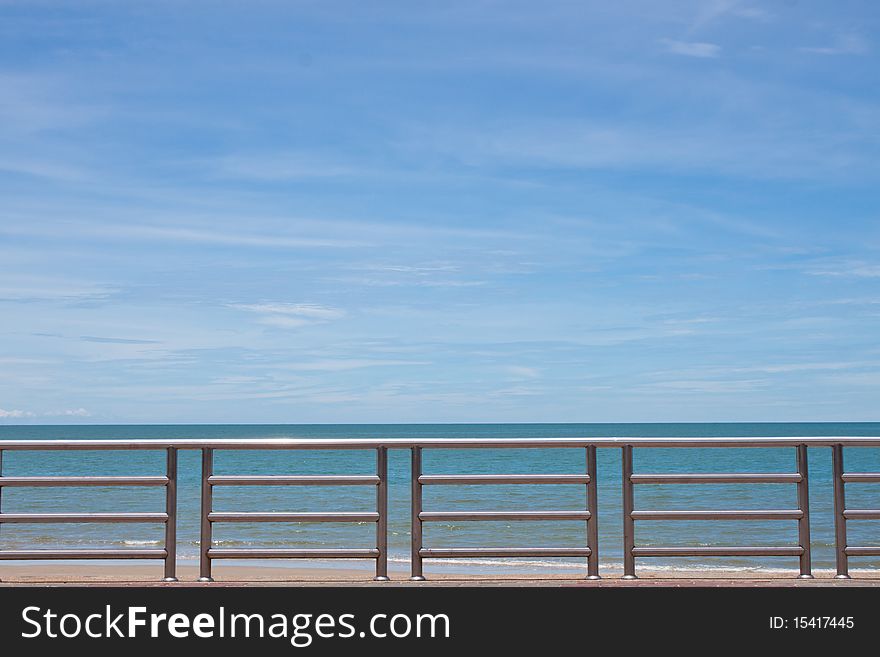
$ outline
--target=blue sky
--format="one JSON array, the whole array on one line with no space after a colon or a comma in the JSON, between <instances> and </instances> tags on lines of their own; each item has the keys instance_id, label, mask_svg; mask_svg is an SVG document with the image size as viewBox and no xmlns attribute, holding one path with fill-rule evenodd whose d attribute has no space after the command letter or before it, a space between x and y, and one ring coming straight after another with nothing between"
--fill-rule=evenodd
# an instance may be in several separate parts
<instances>
[{"instance_id":1,"label":"blue sky","mask_svg":"<svg viewBox=\"0 0 880 657\"><path fill-rule=\"evenodd\" d=\"M873 1L455 2L0 2L0 423L137 422L696 421L878 420L880 375L880 113L879 8Z\"/></svg>"}]
</instances>

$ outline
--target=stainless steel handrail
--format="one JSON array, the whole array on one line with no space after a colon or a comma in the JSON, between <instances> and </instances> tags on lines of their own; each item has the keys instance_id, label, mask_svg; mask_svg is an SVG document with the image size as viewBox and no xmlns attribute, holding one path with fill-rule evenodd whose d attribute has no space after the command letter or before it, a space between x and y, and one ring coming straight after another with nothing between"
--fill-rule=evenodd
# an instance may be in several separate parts
<instances>
[{"instance_id":1,"label":"stainless steel handrail","mask_svg":"<svg viewBox=\"0 0 880 657\"><path fill-rule=\"evenodd\" d=\"M582 556L587 558L588 579L599 579L596 445L586 444L585 449L585 474L517 475L422 475L422 446L411 447L412 509L411 580L424 580L423 563L424 558L498 557L567 557ZM423 523L441 521L552 521L578 521L586 523L585 546L576 548L549 547L545 548L426 548L423 544ZM584 510L552 511L435 511L427 512L423 510L423 486L428 485L508 485L512 484L573 484L585 486L586 497ZM533 448L537 447L531 441L521 446Z\"/></svg>"},{"instance_id":2,"label":"stainless steel handrail","mask_svg":"<svg viewBox=\"0 0 880 657\"><path fill-rule=\"evenodd\" d=\"M220 476L212 474L215 446L202 448L201 488L202 492L200 535L200 582L212 582L212 561L219 559L273 559L277 558L334 559L375 559L375 580L387 581L387 519L388 507L387 484L387 447L370 445L368 449L376 451L376 475L340 476L332 475L308 476L294 475ZM308 523L322 522L343 523L376 522L376 547L359 549L345 548L321 550L310 549L230 548L213 548L213 525L220 522L285 522ZM253 485L268 486L374 486L376 490L376 512L218 512L213 510L213 488L217 486L249 486ZM300 448L299 443L291 448ZM251 443L251 449L258 448Z\"/></svg>"},{"instance_id":3,"label":"stainless steel handrail","mask_svg":"<svg viewBox=\"0 0 880 657\"><path fill-rule=\"evenodd\" d=\"M811 436L807 437L689 438L678 437L658 438L613 437L601 438L525 438L503 439L441 438L430 439L418 438L370 439L315 439L293 438L259 439L143 439L121 440L95 439L60 440L0 440L0 450L149 450L173 448L180 449L236 449L240 450L265 449L311 449L315 450L358 449L409 449L413 447L447 449L500 448L584 448L592 446L599 448L618 448L629 445L635 448L679 448L692 447L715 448L759 448L808 446L813 447L880 447L880 437Z\"/></svg>"},{"instance_id":4,"label":"stainless steel handrail","mask_svg":"<svg viewBox=\"0 0 880 657\"><path fill-rule=\"evenodd\" d=\"M9 450L25 450L42 451L44 441L0 441L0 496L4 487L96 487L163 486L165 490L165 511L161 513L2 513L2 497L0 497L0 526L9 523L103 523L161 523L165 525L164 544L161 549L82 549L32 550L0 550L0 560L119 559L162 559L164 563L164 582L176 582L177 470L177 447L161 442L150 443L152 449L160 449L166 452L166 476L53 476L7 477L2 474L3 452ZM70 444L69 449L90 449L82 446L83 441L52 441ZM119 441L119 449L127 449L125 441Z\"/></svg>"},{"instance_id":5,"label":"stainless steel handrail","mask_svg":"<svg viewBox=\"0 0 880 657\"><path fill-rule=\"evenodd\" d=\"M624 579L636 579L635 557L752 556L795 556L799 557L800 579L811 579L811 559L807 446L803 443L795 443L797 473L664 474L633 474L633 445L622 446L623 515L624 537ZM716 510L635 510L634 485L701 484L707 483L794 483L797 488L798 509ZM635 523L641 521L672 520L734 520L738 521L773 520L796 520L798 524L798 546L711 546L689 547L682 546L640 547L635 546Z\"/></svg>"},{"instance_id":6,"label":"stainless steel handrail","mask_svg":"<svg viewBox=\"0 0 880 657\"><path fill-rule=\"evenodd\" d=\"M880 509L846 509L845 483L880 483L880 473L845 473L842 454L846 447L880 447L880 437L818 437L684 438L604 438L432 439L264 439L0 440L0 497L4 487L165 486L165 513L89 513L17 514L0 512L0 524L30 522L157 522L166 526L163 549L115 550L0 550L0 560L39 559L164 559L166 581L176 581L177 458L179 449L202 451L200 557L201 581L211 581L212 559L322 558L375 559L377 580L387 579L388 449L408 449L411 453L411 514L412 579L423 579L423 559L470 557L586 557L589 578L598 578L598 498L596 492L596 448L619 448L623 456L624 577L635 577L635 558L663 556L799 556L801 577L811 577L810 528L807 451L811 446L832 448L837 577L848 578L848 558L856 556L880 556L880 546L847 546L846 520L880 519ZM426 548L422 543L423 522L446 520L564 520L586 522L585 546L570 548ZM330 486L372 486L376 487L376 513L235 513L213 511L213 487L253 485ZM302 549L221 549L212 547L213 522L376 522L376 548ZM634 486L645 484L715 484L719 483L784 483L797 485L798 501L797 509L699 511L683 510L657 511L634 509ZM798 524L798 546L768 546L636 547L634 537L635 521L676 520L795 520ZM565 511L423 511L422 490L425 485L492 485L571 484L586 486L586 509ZM3 452L19 450L47 451L70 450L162 450L166 452L166 476L57 476L3 477ZM497 448L584 448L586 455L585 474L422 474L423 449L493 449ZM777 448L794 447L797 452L797 472L765 473L646 474L633 472L632 450L643 448ZM376 450L377 475L213 475L213 455L218 450Z\"/></svg>"},{"instance_id":7,"label":"stainless steel handrail","mask_svg":"<svg viewBox=\"0 0 880 657\"><path fill-rule=\"evenodd\" d=\"M847 520L867 520L880 519L880 509L848 509L846 505L845 488L845 483L880 483L880 473L846 473L844 466L844 455L843 446L849 446L847 441L840 439L837 444L832 445L832 471L834 494L834 504L836 559L836 579L849 579L849 557L880 556L880 546L852 546L848 544Z\"/></svg>"}]
</instances>

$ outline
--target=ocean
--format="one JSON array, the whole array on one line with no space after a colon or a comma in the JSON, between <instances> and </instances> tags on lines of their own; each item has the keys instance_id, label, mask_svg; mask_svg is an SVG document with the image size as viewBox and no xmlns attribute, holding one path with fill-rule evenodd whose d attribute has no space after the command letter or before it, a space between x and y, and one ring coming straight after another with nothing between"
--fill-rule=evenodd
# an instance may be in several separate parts
<instances>
[{"instance_id":1,"label":"ocean","mask_svg":"<svg viewBox=\"0 0 880 657\"><path fill-rule=\"evenodd\" d=\"M356 438L707 437L799 436L880 436L880 423L668 423L660 424L467 424L0 426L0 442L13 439ZM583 547L585 538L584 522L505 522L427 522L424 533L425 547ZM697 521L636 522L637 546L797 545L796 521ZM584 488L576 485L432 486L424 488L424 510L583 510ZM164 488L126 488L5 488L2 492L2 512L163 512ZM247 487L216 487L213 506L216 511L373 511L376 505L373 487ZM583 449L432 450L424 450L423 469L426 474L583 473ZM98 475L164 475L163 451L46 452L5 451L2 470L5 476ZM792 484L636 486L636 509L729 509L796 508L796 487ZM215 525L215 545L223 547L277 547L300 548L375 547L375 524L228 523ZM0 549L46 549L162 546L161 525L7 524L0 526ZM635 449L635 473L795 472L795 449ZM216 451L214 474L375 474L375 451ZM600 563L604 573L622 570L621 462L620 449L598 449ZM813 571L834 569L834 546L830 448L812 448L809 452ZM409 451L389 450L389 564L392 569L405 569L409 551ZM178 556L184 562L198 558L199 514L199 453L184 449L179 456ZM563 573L585 571L583 559L472 560L426 561L425 571ZM637 559L637 568L656 570L731 569L746 571L797 571L796 557ZM847 484L848 508L880 508L880 484ZM880 449L846 449L846 471L880 472ZM880 544L880 521L849 521L850 544ZM878 557L851 558L851 569L880 567ZM360 562L367 571L373 562Z\"/></svg>"}]
</instances>

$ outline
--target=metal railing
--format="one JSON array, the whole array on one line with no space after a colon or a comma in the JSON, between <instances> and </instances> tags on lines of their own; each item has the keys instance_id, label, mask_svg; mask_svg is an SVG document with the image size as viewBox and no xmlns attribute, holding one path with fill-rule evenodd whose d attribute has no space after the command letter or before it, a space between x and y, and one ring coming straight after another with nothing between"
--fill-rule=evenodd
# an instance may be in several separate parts
<instances>
[{"instance_id":1,"label":"metal railing","mask_svg":"<svg viewBox=\"0 0 880 657\"><path fill-rule=\"evenodd\" d=\"M845 473L842 460L845 447L880 447L880 437L778 437L769 438L654 438L404 439L366 440L357 439L155 440L0 440L0 505L3 487L119 486L165 486L165 513L3 513L0 506L0 523L144 522L165 523L165 541L162 549L52 550L0 550L0 560L133 559L164 559L166 581L176 581L177 457L179 449L202 451L200 551L200 581L211 581L211 563L217 559L313 558L318 559L375 559L377 580L387 580L388 488L388 449L406 449L411 451L411 579L424 579L424 559L471 557L586 557L588 578L599 578L598 506L596 449L619 448L622 454L624 578L635 578L635 559L645 557L708 556L786 556L799 558L800 577L811 578L810 519L807 455L810 447L832 447L835 536L838 578L848 577L848 557L880 555L880 546L848 546L846 520L880 519L880 509L846 509L845 483L880 483L880 473ZM568 548L426 548L423 544L423 523L441 521L489 521L493 520L583 521L587 527L583 546ZM376 522L376 548L303 549L217 548L212 546L213 524L230 522ZM798 523L797 546L636 547L634 522L653 520L792 520ZM213 510L213 488L217 486L375 486L376 512L287 513L227 512ZM167 457L167 475L110 477L78 476L20 477L2 476L3 452L18 450L45 451L70 450L164 450ZM585 486L585 508L567 511L425 511L422 507L423 486L445 485L501 485L564 484ZM694 511L690 510L635 510L634 486L647 484L796 484L797 509ZM585 471L577 474L423 474L422 451L426 449L508 449L512 448L568 448L585 450ZM633 450L644 448L795 448L797 471L774 473L651 474L633 472ZM214 450L353 450L376 451L376 475L214 475Z\"/></svg>"},{"instance_id":2,"label":"metal railing","mask_svg":"<svg viewBox=\"0 0 880 657\"><path fill-rule=\"evenodd\" d=\"M533 557L587 557L588 578L599 579L598 542L598 501L596 491L597 474L595 445L585 446L586 474L498 475L422 475L422 446L411 447L411 565L411 580L424 580L422 560L426 558ZM438 521L564 521L586 521L586 546L573 548L556 547L446 548L424 548L423 543L423 523ZM515 485L519 484L572 484L586 486L586 508L582 510L564 511L443 511L425 512L422 507L423 487L427 485Z\"/></svg>"},{"instance_id":3,"label":"metal railing","mask_svg":"<svg viewBox=\"0 0 880 657\"><path fill-rule=\"evenodd\" d=\"M4 513L0 505L0 525L10 523L165 523L164 547L155 549L77 549L0 550L0 560L137 559L164 559L164 582L176 582L177 446L151 445L152 449L163 449L166 453L166 476L46 476L10 477L2 475L3 451L11 449L36 451L46 449L42 441L9 445L5 442L0 442L0 495L5 487L102 487L165 486L165 513ZM93 449L86 441L65 441L63 447L54 447L49 449L82 450ZM105 446L101 449L129 449L125 442L119 441L113 446Z\"/></svg>"},{"instance_id":4,"label":"metal railing","mask_svg":"<svg viewBox=\"0 0 880 657\"><path fill-rule=\"evenodd\" d=\"M624 579L635 579L635 557L693 557L697 556L716 557L745 556L799 556L800 579L812 579L811 563L807 446L799 443L796 447L797 473L656 474L633 474L633 446L627 445L622 448L624 552ZM635 542L635 524L637 520L645 521L666 520L732 520L745 521L796 520L798 524L798 546L758 546L636 547ZM665 485L670 484L743 484L796 483L798 509L754 510L634 510L634 485L641 484Z\"/></svg>"},{"instance_id":5,"label":"metal railing","mask_svg":"<svg viewBox=\"0 0 880 657\"><path fill-rule=\"evenodd\" d=\"M834 491L834 503L836 562L837 571L836 578L843 579L849 579L849 557L880 556L880 546L852 546L848 545L847 526L847 520L873 520L880 519L880 509L847 509L845 498L845 483L880 483L880 473L846 473L844 467L844 444L834 444L832 448L832 471Z\"/></svg>"},{"instance_id":6,"label":"metal railing","mask_svg":"<svg viewBox=\"0 0 880 657\"><path fill-rule=\"evenodd\" d=\"M257 476L218 476L213 474L214 448L202 448L200 548L200 582L212 582L212 561L218 559L372 559L376 560L375 579L379 581L387 580L387 526L388 504L387 447L376 447L376 476L353 475L349 476L287 476L283 475ZM221 522L322 522L345 523L376 522L376 548L359 548L317 549L216 548L212 546L213 524ZM213 510L213 487L218 486L374 486L376 490L376 512L217 512Z\"/></svg>"}]
</instances>

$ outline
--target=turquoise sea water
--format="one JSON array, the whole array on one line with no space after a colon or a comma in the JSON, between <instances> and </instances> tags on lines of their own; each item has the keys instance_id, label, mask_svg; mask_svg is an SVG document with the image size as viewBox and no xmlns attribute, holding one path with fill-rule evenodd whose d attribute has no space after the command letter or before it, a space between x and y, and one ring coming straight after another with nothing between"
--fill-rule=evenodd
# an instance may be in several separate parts
<instances>
[{"instance_id":1,"label":"turquoise sea water","mask_svg":"<svg viewBox=\"0 0 880 657\"><path fill-rule=\"evenodd\" d=\"M230 425L0 426L0 441L16 439L322 438L445 438L604 437L880 436L880 423L729 423L721 424L473 424L369 425ZM798 532L794 521L655 521L636 523L636 545L796 545ZM522 486L425 486L424 510L572 510L584 507L584 488L564 485ZM427 547L509 546L583 546L584 522L493 522L426 523L424 540ZM215 488L215 511L372 511L376 502L372 487L248 487ZM3 512L164 511L163 488L5 488L2 493ZM521 450L424 450L424 472L428 474L582 473L585 453L580 449ZM796 508L795 486L790 484L636 486L636 509L685 509ZM0 527L0 549L160 546L162 542L161 525L8 524ZM164 473L164 452L4 452L3 475L143 475ZM635 472L795 472L795 449L636 449ZM310 451L216 451L215 474L374 474L374 451ZM248 547L374 547L374 524L217 524L214 535L216 545ZM620 449L602 449L598 451L600 559L607 572L622 568ZM809 454L813 561L814 570L834 567L830 448L813 448ZM409 453L405 450L389 451L390 506L389 561L404 567L409 549ZM178 555L184 560L197 558L199 515L199 456L197 451L180 452ZM639 566L665 569L720 568L784 570L797 568L797 558L638 559ZM526 571L569 572L583 568L582 560L562 559L511 562L493 559L427 563L426 570ZM880 509L880 484L847 484L847 507ZM846 471L880 471L880 449L847 449ZM850 543L862 545L880 544L880 521L849 521ZM880 558L853 558L850 567L880 567Z\"/></svg>"}]
</instances>

